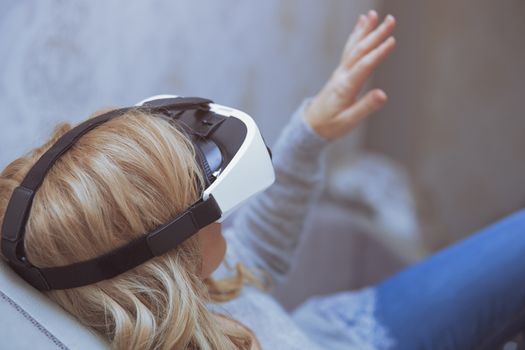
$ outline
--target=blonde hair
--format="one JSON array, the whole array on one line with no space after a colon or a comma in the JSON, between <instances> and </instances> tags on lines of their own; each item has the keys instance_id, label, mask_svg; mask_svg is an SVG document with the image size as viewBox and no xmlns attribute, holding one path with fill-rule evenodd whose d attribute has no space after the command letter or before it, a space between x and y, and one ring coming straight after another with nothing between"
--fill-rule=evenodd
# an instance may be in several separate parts
<instances>
[{"instance_id":1,"label":"blonde hair","mask_svg":"<svg viewBox=\"0 0 525 350\"><path fill-rule=\"evenodd\" d=\"M85 135L67 152L60 158L50 171L36 194L26 229L25 248L28 259L37 267L48 267L66 265L100 256L148 232L176 216L199 198L203 185L203 178L194 157L194 149L186 135L172 122L162 117L153 117L138 111L131 111L96 128ZM236 264L236 275L218 282L210 278L203 280L198 276L203 262L197 235L195 235L174 249L114 278L78 288L51 291L46 294L83 323L101 333L115 349L250 349L255 338L246 327L232 326L232 322L220 322L206 307L206 302L221 302L236 298L245 282L264 289L263 284L242 264ZM2 221L9 198L34 163L58 138L70 129L69 125L61 124L47 143L31 153L12 162L0 175L0 217Z\"/></svg>"}]
</instances>

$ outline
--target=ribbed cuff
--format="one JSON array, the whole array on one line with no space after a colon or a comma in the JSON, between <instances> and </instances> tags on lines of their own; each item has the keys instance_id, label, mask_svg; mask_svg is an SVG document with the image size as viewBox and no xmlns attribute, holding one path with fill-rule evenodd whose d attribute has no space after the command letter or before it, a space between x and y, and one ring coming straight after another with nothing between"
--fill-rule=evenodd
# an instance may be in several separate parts
<instances>
[{"instance_id":1,"label":"ribbed cuff","mask_svg":"<svg viewBox=\"0 0 525 350\"><path fill-rule=\"evenodd\" d=\"M284 129L281 141L289 144L292 148L301 152L310 153L320 153L329 142L329 141L316 133L308 123L304 117L305 110L311 101L311 98L306 98L300 105L294 113L289 123Z\"/></svg>"}]
</instances>

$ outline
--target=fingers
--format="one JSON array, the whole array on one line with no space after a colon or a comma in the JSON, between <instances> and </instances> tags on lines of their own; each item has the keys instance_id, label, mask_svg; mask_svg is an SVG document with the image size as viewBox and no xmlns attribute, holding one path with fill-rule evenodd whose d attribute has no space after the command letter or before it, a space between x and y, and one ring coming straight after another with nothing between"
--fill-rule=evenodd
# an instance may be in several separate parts
<instances>
[{"instance_id":1,"label":"fingers","mask_svg":"<svg viewBox=\"0 0 525 350\"><path fill-rule=\"evenodd\" d=\"M379 46L360 59L351 69L347 79L352 82L351 91L349 91L349 95L357 95L366 81L373 72L376 67L382 62L395 47L396 42L394 37L390 37Z\"/></svg>"},{"instance_id":2,"label":"fingers","mask_svg":"<svg viewBox=\"0 0 525 350\"><path fill-rule=\"evenodd\" d=\"M350 107L340 113L336 118L339 119L341 130L341 134L345 134L357 126L357 124L367 117L381 108L382 108L387 101L387 96L384 91L377 89L369 91L369 92Z\"/></svg>"},{"instance_id":3,"label":"fingers","mask_svg":"<svg viewBox=\"0 0 525 350\"><path fill-rule=\"evenodd\" d=\"M394 17L392 15L388 15L381 24L371 32L368 32L367 35L352 43L352 46L347 53L343 56L343 60L342 64L347 67L350 67L360 59L376 47L390 35L395 27L396 22ZM355 37L358 37L357 33Z\"/></svg>"},{"instance_id":4,"label":"fingers","mask_svg":"<svg viewBox=\"0 0 525 350\"><path fill-rule=\"evenodd\" d=\"M363 15L360 15L355 26L346 43L343 52L345 52L351 49L357 41L359 41L363 36L367 21L367 17Z\"/></svg>"},{"instance_id":5,"label":"fingers","mask_svg":"<svg viewBox=\"0 0 525 350\"><path fill-rule=\"evenodd\" d=\"M378 16L376 11L370 10L367 15L360 15L356 24L347 42L343 51L343 61L352 51L353 47L369 33L377 24L378 20Z\"/></svg>"},{"instance_id":6,"label":"fingers","mask_svg":"<svg viewBox=\"0 0 525 350\"><path fill-rule=\"evenodd\" d=\"M363 86L374 70L389 54L395 46L395 40L391 35L395 25L395 18L390 15L386 16L382 23L378 26L379 19L377 13L372 10L366 15L361 15L346 43L341 62L325 85L315 97L305 112L305 118L316 133L327 139L336 139L350 132L359 122L379 109L387 102L387 96L383 91L378 89L370 91L357 101L356 100Z\"/></svg>"}]
</instances>

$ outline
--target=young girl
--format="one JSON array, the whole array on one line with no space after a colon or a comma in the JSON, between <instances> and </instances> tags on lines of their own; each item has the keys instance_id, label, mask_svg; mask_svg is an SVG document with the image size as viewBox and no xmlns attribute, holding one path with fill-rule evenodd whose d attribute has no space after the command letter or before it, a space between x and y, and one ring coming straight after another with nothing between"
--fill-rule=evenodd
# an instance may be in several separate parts
<instances>
[{"instance_id":1,"label":"young girl","mask_svg":"<svg viewBox=\"0 0 525 350\"><path fill-rule=\"evenodd\" d=\"M116 349L460 349L492 349L525 325L525 288L514 288L525 271L518 262L525 251L525 212L519 213L491 227L372 288L311 299L290 315L265 291L272 285L283 281L290 266L316 186L320 181L323 149L330 141L346 135L362 120L383 106L387 96L382 90L373 90L357 99L364 83L375 68L393 49L395 41L390 35L395 25L394 17L388 15L380 25L376 12L372 11L360 17L345 47L340 64L325 86L316 97L303 103L283 132L274 150L275 184L245 205L236 217L232 229L221 232L221 224L210 224L172 250L118 276L81 287L45 292L48 296L88 326L96 330ZM134 111L100 125L80 138L54 165L35 196L25 231L25 249L28 260L39 268L67 265L95 258L124 245L170 220L197 200L203 190L203 177L193 155L192 144L177 126L165 119ZM62 124L45 145L11 163L0 176L0 217L2 221L11 195L33 165L70 127Z\"/></svg>"}]
</instances>

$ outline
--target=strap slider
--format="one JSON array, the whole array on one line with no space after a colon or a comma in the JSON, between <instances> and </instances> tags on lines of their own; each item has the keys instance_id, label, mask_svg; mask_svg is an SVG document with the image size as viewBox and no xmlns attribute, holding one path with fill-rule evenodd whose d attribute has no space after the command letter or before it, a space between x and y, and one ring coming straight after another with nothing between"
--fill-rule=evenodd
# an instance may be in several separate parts
<instances>
[{"instance_id":1,"label":"strap slider","mask_svg":"<svg viewBox=\"0 0 525 350\"><path fill-rule=\"evenodd\" d=\"M148 235L146 239L151 253L155 256L159 256L167 252L175 247L190 236L196 233L199 229L194 219L194 217L191 211L188 211L179 217L166 225L162 226Z\"/></svg>"}]
</instances>

